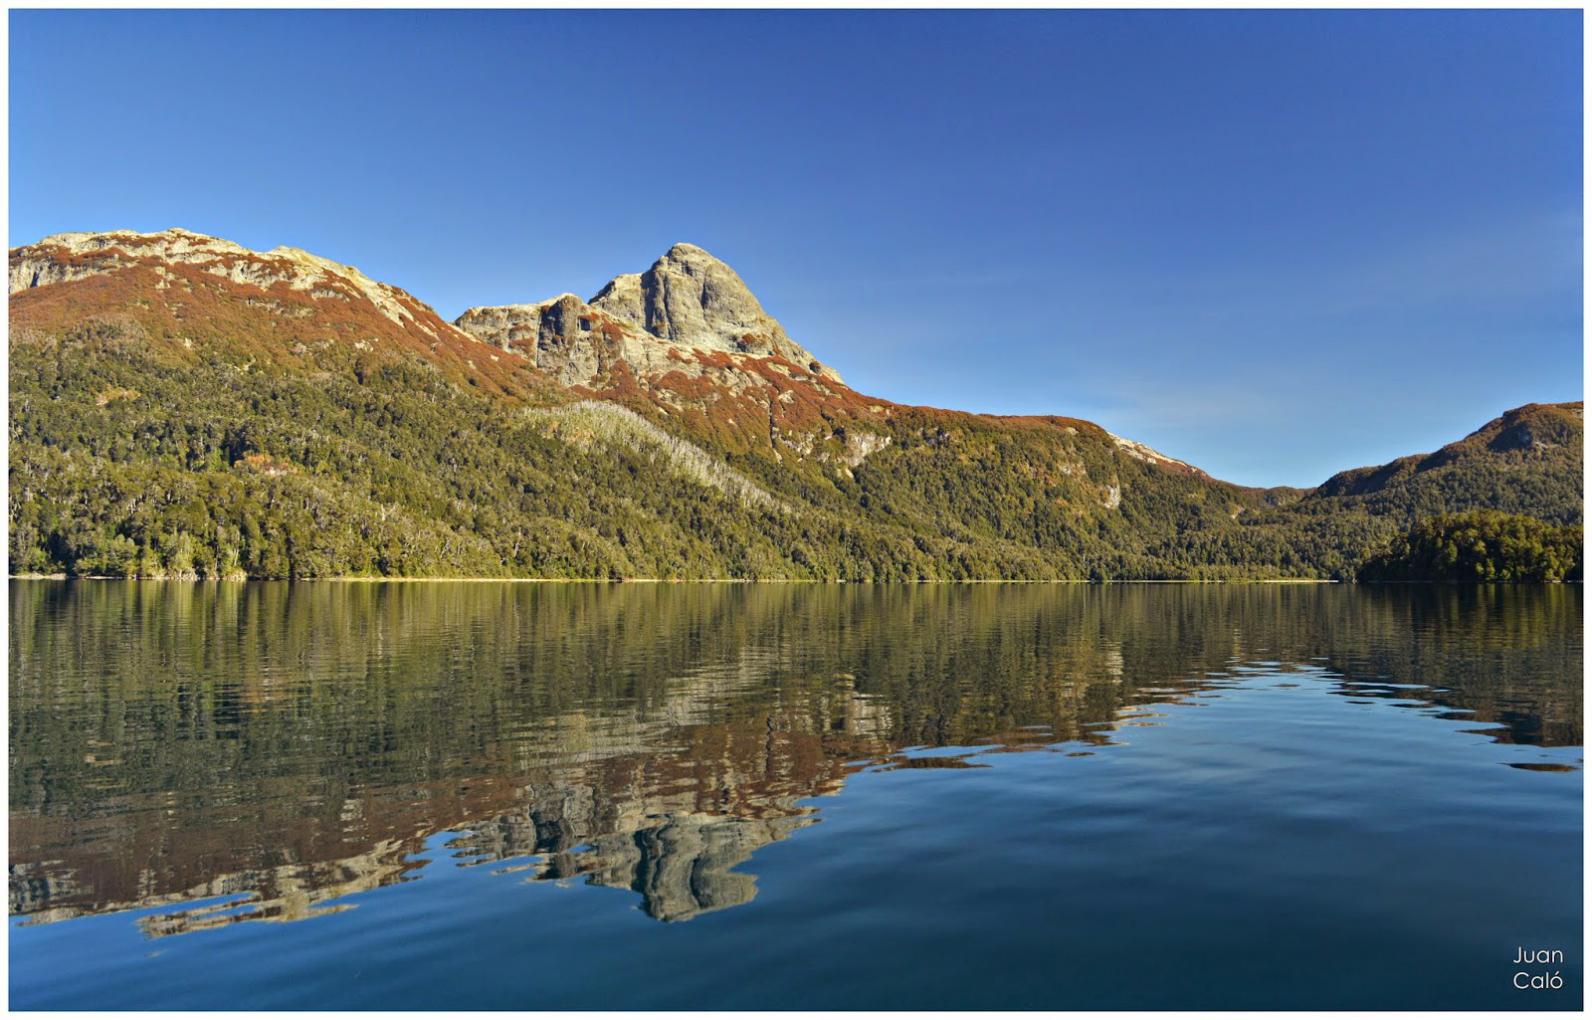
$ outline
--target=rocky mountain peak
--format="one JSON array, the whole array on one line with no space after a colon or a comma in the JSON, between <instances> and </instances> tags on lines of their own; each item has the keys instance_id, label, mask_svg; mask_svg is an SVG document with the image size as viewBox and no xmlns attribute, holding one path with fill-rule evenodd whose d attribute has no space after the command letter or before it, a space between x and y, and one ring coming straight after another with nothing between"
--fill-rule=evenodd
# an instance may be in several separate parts
<instances>
[{"instance_id":1,"label":"rocky mountain peak","mask_svg":"<svg viewBox=\"0 0 1592 1020\"><path fill-rule=\"evenodd\" d=\"M702 258L728 268L722 261L718 260L701 247L687 242L678 242L671 246L659 262L674 258L682 259L695 258Z\"/></svg>"},{"instance_id":2,"label":"rocky mountain peak","mask_svg":"<svg viewBox=\"0 0 1592 1020\"><path fill-rule=\"evenodd\" d=\"M695 244L676 243L644 272L616 276L587 303L567 294L539 303L470 308L455 324L485 342L525 355L566 383L586 383L592 370L623 361L634 372L675 371L681 362L670 355L692 352L762 358L777 357L835 383L843 382L838 374L792 340L778 321L771 317L734 269Z\"/></svg>"},{"instance_id":3,"label":"rocky mountain peak","mask_svg":"<svg viewBox=\"0 0 1592 1020\"><path fill-rule=\"evenodd\" d=\"M809 351L794 342L776 319L769 315L739 275L731 267L697 245L683 242L675 244L644 273L622 275L611 280L590 302L592 307L680 346L702 350L778 356L839 382L841 377L834 370L819 364Z\"/></svg>"},{"instance_id":4,"label":"rocky mountain peak","mask_svg":"<svg viewBox=\"0 0 1592 1020\"><path fill-rule=\"evenodd\" d=\"M593 306L635 323L659 338L684 342L691 346L730 349L747 333L760 333L788 341L781 326L769 317L743 280L730 267L700 247L677 242L643 274L621 276L606 286L592 302Z\"/></svg>"}]
</instances>

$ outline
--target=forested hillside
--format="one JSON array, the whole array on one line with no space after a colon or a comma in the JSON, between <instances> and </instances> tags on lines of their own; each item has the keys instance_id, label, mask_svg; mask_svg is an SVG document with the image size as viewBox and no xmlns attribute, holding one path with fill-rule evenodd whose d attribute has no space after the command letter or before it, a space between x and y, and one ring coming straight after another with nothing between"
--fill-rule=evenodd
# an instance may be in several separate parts
<instances>
[{"instance_id":1,"label":"forested hillside","mask_svg":"<svg viewBox=\"0 0 1592 1020\"><path fill-rule=\"evenodd\" d=\"M1582 520L1583 409L1580 402L1572 404L1532 404L1511 410L1468 436L1433 453L1405 457L1385 465L1341 472L1310 493L1305 510L1316 504L1332 510L1355 508L1378 513L1424 517L1481 506L1566 523Z\"/></svg>"},{"instance_id":2,"label":"forested hillside","mask_svg":"<svg viewBox=\"0 0 1592 1020\"><path fill-rule=\"evenodd\" d=\"M11 252L11 572L193 577L441 576L886 579L1352 577L1363 561L1428 514L1489 507L1565 523L1580 521L1581 405L1523 407L1438 453L1344 474L1309 492L1242 489L1078 419L996 417L892 404L858 394L782 331L730 269L692 246L677 246L645 273L619 277L588 304L576 298L471 312L450 325L409 294L292 248L257 254L199 234L64 235Z\"/></svg>"}]
</instances>

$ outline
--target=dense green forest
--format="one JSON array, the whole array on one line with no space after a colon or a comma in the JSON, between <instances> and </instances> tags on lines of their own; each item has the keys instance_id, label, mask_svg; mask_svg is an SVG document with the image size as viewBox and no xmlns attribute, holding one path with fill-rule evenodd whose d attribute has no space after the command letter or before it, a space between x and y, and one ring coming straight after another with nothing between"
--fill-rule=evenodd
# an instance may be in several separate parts
<instances>
[{"instance_id":1,"label":"dense green forest","mask_svg":"<svg viewBox=\"0 0 1592 1020\"><path fill-rule=\"evenodd\" d=\"M1360 569L1358 579L1370 581L1478 582L1557 582L1583 579L1583 529L1580 524L1564 525L1497 511L1481 510L1445 515L1422 521L1381 553L1370 558Z\"/></svg>"},{"instance_id":2,"label":"dense green forest","mask_svg":"<svg viewBox=\"0 0 1592 1020\"><path fill-rule=\"evenodd\" d=\"M1579 433L1573 460L1532 460L1491 452L1445 467L1428 495L1419 478L1403 480L1403 502L1391 507L1364 493L1327 497L1266 494L1141 462L1074 430L907 407L891 422L891 444L848 472L718 446L711 435L673 435L668 420L555 395L513 403L472 390L414 356L369 363L330 349L309 369L262 362L219 347L180 359L124 326L90 321L55 336L11 343L11 572L186 577L446 576L586 578L1035 579L1353 577L1364 557L1410 527L1418 507L1513 504L1498 494L1532 493L1543 517L1579 520Z\"/></svg>"}]
</instances>

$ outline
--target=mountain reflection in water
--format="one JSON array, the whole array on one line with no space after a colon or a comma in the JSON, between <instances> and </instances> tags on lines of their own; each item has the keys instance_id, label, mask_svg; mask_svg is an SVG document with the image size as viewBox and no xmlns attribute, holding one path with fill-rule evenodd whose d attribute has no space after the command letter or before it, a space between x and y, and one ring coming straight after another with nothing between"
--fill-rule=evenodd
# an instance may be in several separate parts
<instances>
[{"instance_id":1,"label":"mountain reflection in water","mask_svg":"<svg viewBox=\"0 0 1592 1020\"><path fill-rule=\"evenodd\" d=\"M438 863L427 839L444 832L450 862L635 891L649 917L674 922L753 900L757 879L745 866L756 851L819 819L822 802L860 769L980 767L969 750L1077 754L1114 742L1124 728L1161 724L1155 705L1206 703L1259 676L1278 686L1327 685L1346 698L1468 721L1497 741L1548 747L1581 745L1581 588L979 585L887 586L51 582L10 583L10 912L37 923L136 907L145 933L157 937L248 921L291 921L349 908L348 895L420 877Z\"/></svg>"}]
</instances>

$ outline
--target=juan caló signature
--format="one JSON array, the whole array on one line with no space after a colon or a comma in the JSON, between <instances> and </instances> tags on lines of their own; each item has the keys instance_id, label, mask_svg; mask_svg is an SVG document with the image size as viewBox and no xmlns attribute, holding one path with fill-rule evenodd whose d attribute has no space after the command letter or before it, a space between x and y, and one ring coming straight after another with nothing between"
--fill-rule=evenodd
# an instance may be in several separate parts
<instances>
[{"instance_id":1,"label":"juan cal\u00f3 signature","mask_svg":"<svg viewBox=\"0 0 1592 1020\"><path fill-rule=\"evenodd\" d=\"M1535 965L1541 968L1537 970L1519 970L1514 974L1512 982L1515 988L1523 990L1553 990L1562 989L1564 985L1562 974L1558 969L1547 969L1564 962L1564 955L1561 950L1546 948L1529 949L1522 946L1517 948L1514 965Z\"/></svg>"}]
</instances>

